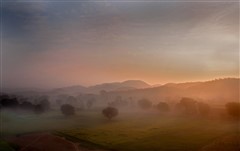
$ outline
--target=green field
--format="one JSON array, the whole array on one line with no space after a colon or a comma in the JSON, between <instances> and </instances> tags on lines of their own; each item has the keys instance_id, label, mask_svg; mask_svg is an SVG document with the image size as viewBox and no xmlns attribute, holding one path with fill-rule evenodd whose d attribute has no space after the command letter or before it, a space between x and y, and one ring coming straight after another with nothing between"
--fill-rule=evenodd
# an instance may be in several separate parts
<instances>
[{"instance_id":1,"label":"green field","mask_svg":"<svg viewBox=\"0 0 240 151\"><path fill-rule=\"evenodd\" d=\"M34 115L18 115L5 113L4 118L3 131L5 136L12 135L36 132L49 131L73 141L91 148L100 148L124 151L197 151L219 139L236 134L238 131L238 123L236 122L218 119L194 117L182 117L178 116L162 115L158 113L139 112L129 113L125 112L125 113L120 112L118 117L110 121L106 119L102 116L100 111L90 111L78 112L75 117L67 118L63 117L60 112L56 111L38 116Z\"/></svg>"}]
</instances>

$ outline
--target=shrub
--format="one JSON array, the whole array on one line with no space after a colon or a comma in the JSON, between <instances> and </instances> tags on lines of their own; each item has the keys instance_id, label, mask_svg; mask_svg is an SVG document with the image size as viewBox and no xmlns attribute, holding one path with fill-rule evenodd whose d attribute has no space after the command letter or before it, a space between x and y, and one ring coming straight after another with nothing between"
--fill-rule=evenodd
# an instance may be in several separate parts
<instances>
[{"instance_id":1,"label":"shrub","mask_svg":"<svg viewBox=\"0 0 240 151\"><path fill-rule=\"evenodd\" d=\"M46 98L42 98L40 101L41 106L43 107L45 111L49 110L50 108L50 103L48 99Z\"/></svg>"},{"instance_id":2,"label":"shrub","mask_svg":"<svg viewBox=\"0 0 240 151\"><path fill-rule=\"evenodd\" d=\"M152 107L152 102L147 99L142 99L138 101L138 105L143 109L148 109Z\"/></svg>"},{"instance_id":3,"label":"shrub","mask_svg":"<svg viewBox=\"0 0 240 151\"><path fill-rule=\"evenodd\" d=\"M160 112L168 112L170 109L168 104L164 102L159 102L156 107Z\"/></svg>"},{"instance_id":4,"label":"shrub","mask_svg":"<svg viewBox=\"0 0 240 151\"><path fill-rule=\"evenodd\" d=\"M240 118L240 103L238 102L230 102L225 105L226 107L226 111L227 109L228 114L235 118Z\"/></svg>"},{"instance_id":5,"label":"shrub","mask_svg":"<svg viewBox=\"0 0 240 151\"><path fill-rule=\"evenodd\" d=\"M37 114L42 114L44 111L44 109L42 105L38 104L39 105L35 105L34 108L34 113Z\"/></svg>"},{"instance_id":6,"label":"shrub","mask_svg":"<svg viewBox=\"0 0 240 151\"><path fill-rule=\"evenodd\" d=\"M198 109L199 113L201 116L205 116L209 115L210 109L210 107L207 103L199 102L198 102L197 106L198 104Z\"/></svg>"},{"instance_id":7,"label":"shrub","mask_svg":"<svg viewBox=\"0 0 240 151\"><path fill-rule=\"evenodd\" d=\"M61 107L61 109L62 113L66 116L71 116L75 114L75 109L72 105L68 104L63 104Z\"/></svg>"},{"instance_id":8,"label":"shrub","mask_svg":"<svg viewBox=\"0 0 240 151\"><path fill-rule=\"evenodd\" d=\"M24 110L33 110L34 106L31 102L24 101L21 105L20 103L20 108Z\"/></svg>"},{"instance_id":9,"label":"shrub","mask_svg":"<svg viewBox=\"0 0 240 151\"><path fill-rule=\"evenodd\" d=\"M102 114L110 120L114 117L116 117L118 114L118 110L116 108L112 107L108 107L104 109L103 109L102 113L104 113Z\"/></svg>"},{"instance_id":10,"label":"shrub","mask_svg":"<svg viewBox=\"0 0 240 151\"><path fill-rule=\"evenodd\" d=\"M18 102L16 97L11 97L7 95L3 95L2 97L1 95L0 101L1 107L4 108L9 108L14 109L18 107L19 107L19 102Z\"/></svg>"},{"instance_id":11,"label":"shrub","mask_svg":"<svg viewBox=\"0 0 240 151\"><path fill-rule=\"evenodd\" d=\"M197 101L195 101L195 100L191 98L183 97L177 105L177 108L181 111L186 114L193 115L193 114L197 114Z\"/></svg>"}]
</instances>

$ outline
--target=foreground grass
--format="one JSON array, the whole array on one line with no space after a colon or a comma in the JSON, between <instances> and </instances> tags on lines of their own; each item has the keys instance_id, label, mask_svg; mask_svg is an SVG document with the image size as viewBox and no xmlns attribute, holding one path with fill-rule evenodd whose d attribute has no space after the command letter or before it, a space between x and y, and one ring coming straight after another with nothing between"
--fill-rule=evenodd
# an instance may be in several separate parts
<instances>
[{"instance_id":1,"label":"foreground grass","mask_svg":"<svg viewBox=\"0 0 240 151\"><path fill-rule=\"evenodd\" d=\"M89 111L79 112L77 116L70 118L66 118L56 111L54 111L38 116L32 114L16 115L5 113L5 121L3 125L3 131L5 136L44 131L51 131L72 141L80 143L80 145L91 148L99 148L126 151L197 151L205 146L210 144L220 138L237 133L238 127L236 122L213 119L208 119L192 117L179 117L146 112L144 113L124 113L120 112L120 115L116 118L110 121L104 118L99 111Z\"/></svg>"},{"instance_id":2,"label":"foreground grass","mask_svg":"<svg viewBox=\"0 0 240 151\"><path fill-rule=\"evenodd\" d=\"M162 116L158 114L153 114L149 115L141 113L139 116L126 114L112 121L107 121L86 127L82 127L76 128L69 130L63 130L58 132L64 136L74 138L87 141L96 144L105 148L123 151L147 151L145 150L157 151L161 150L166 151L191 151L198 150L219 138L236 133L237 131L237 123L215 120L206 119L189 117L180 117Z\"/></svg>"},{"instance_id":3,"label":"foreground grass","mask_svg":"<svg viewBox=\"0 0 240 151\"><path fill-rule=\"evenodd\" d=\"M3 151L15 151L7 142L3 141L0 140L0 150Z\"/></svg>"}]
</instances>

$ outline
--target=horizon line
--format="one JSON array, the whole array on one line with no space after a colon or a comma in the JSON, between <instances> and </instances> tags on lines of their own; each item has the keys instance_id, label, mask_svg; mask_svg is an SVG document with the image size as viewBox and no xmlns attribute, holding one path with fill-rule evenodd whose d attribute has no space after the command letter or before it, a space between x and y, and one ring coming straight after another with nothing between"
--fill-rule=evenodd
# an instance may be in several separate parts
<instances>
[{"instance_id":1,"label":"horizon line","mask_svg":"<svg viewBox=\"0 0 240 151\"><path fill-rule=\"evenodd\" d=\"M40 87L16 87L10 88L6 87L2 89L40 89L44 90L55 89L71 87L76 86L81 86L87 88L103 84L120 83L122 83L128 81L141 81L151 86L158 85L162 86L168 84L181 84L185 83L200 82L208 82L216 80L231 79L240 79L240 77L236 77L232 76L233 77L221 77L215 78L204 80L185 81L179 82L181 81L177 82L168 82L162 83L164 84L158 83L152 84L140 79L133 79L117 81L107 82L103 82L90 85L74 84L71 85L71 84L59 87L48 87L50 88L44 87L46 88Z\"/></svg>"}]
</instances>

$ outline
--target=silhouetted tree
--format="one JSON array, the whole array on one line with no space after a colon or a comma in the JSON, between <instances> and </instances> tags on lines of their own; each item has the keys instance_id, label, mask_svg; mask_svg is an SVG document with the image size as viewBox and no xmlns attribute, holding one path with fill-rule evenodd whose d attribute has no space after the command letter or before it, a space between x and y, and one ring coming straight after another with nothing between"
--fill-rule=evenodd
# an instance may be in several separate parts
<instances>
[{"instance_id":1,"label":"silhouetted tree","mask_svg":"<svg viewBox=\"0 0 240 151\"><path fill-rule=\"evenodd\" d=\"M225 105L225 106L228 113L230 115L235 118L240 118L240 103L238 102L230 102Z\"/></svg>"},{"instance_id":2,"label":"silhouetted tree","mask_svg":"<svg viewBox=\"0 0 240 151\"><path fill-rule=\"evenodd\" d=\"M157 109L161 112L168 112L170 109L168 104L164 102L159 102L156 106Z\"/></svg>"},{"instance_id":3,"label":"silhouetted tree","mask_svg":"<svg viewBox=\"0 0 240 151\"><path fill-rule=\"evenodd\" d=\"M42 105L38 104L39 105L35 105L34 108L34 113L37 114L42 114L44 111L44 107L43 109Z\"/></svg>"},{"instance_id":4,"label":"silhouetted tree","mask_svg":"<svg viewBox=\"0 0 240 151\"><path fill-rule=\"evenodd\" d=\"M201 116L205 116L209 115L210 111L210 107L207 103L199 102L196 104L198 105L198 109L199 113Z\"/></svg>"},{"instance_id":5,"label":"silhouetted tree","mask_svg":"<svg viewBox=\"0 0 240 151\"><path fill-rule=\"evenodd\" d=\"M23 102L28 102L28 99L26 97L20 96L18 97L18 101L21 105Z\"/></svg>"},{"instance_id":6,"label":"silhouetted tree","mask_svg":"<svg viewBox=\"0 0 240 151\"><path fill-rule=\"evenodd\" d=\"M106 101L107 103L108 99L108 92L104 90L102 90L99 92L101 97L103 100L104 101Z\"/></svg>"},{"instance_id":7,"label":"silhouetted tree","mask_svg":"<svg viewBox=\"0 0 240 151\"><path fill-rule=\"evenodd\" d=\"M194 99L185 97L184 98L183 97L177 105L178 109L186 114L192 114L190 115L195 114L197 113L197 108L196 101Z\"/></svg>"},{"instance_id":8,"label":"silhouetted tree","mask_svg":"<svg viewBox=\"0 0 240 151\"><path fill-rule=\"evenodd\" d=\"M110 106L119 107L127 107L129 102L127 100L123 100L121 96L117 96L114 101L113 101L109 103Z\"/></svg>"},{"instance_id":9,"label":"silhouetted tree","mask_svg":"<svg viewBox=\"0 0 240 151\"><path fill-rule=\"evenodd\" d=\"M152 107L152 102L147 99L142 99L138 101L138 105L143 109L148 109Z\"/></svg>"},{"instance_id":10,"label":"silhouetted tree","mask_svg":"<svg viewBox=\"0 0 240 151\"><path fill-rule=\"evenodd\" d=\"M30 102L24 101L24 102L20 104L20 108L26 110L33 110L34 109L34 105Z\"/></svg>"},{"instance_id":11,"label":"silhouetted tree","mask_svg":"<svg viewBox=\"0 0 240 151\"><path fill-rule=\"evenodd\" d=\"M61 109L62 113L66 116L71 116L75 114L75 109L72 105L68 104L63 104L61 107Z\"/></svg>"},{"instance_id":12,"label":"silhouetted tree","mask_svg":"<svg viewBox=\"0 0 240 151\"><path fill-rule=\"evenodd\" d=\"M84 102L85 99L83 94L79 94L76 98L77 101L77 105L75 106L79 107L77 108L81 110L85 108L85 100Z\"/></svg>"},{"instance_id":13,"label":"silhouetted tree","mask_svg":"<svg viewBox=\"0 0 240 151\"><path fill-rule=\"evenodd\" d=\"M93 98L91 98L87 100L86 105L89 110L93 105L96 100Z\"/></svg>"},{"instance_id":14,"label":"silhouetted tree","mask_svg":"<svg viewBox=\"0 0 240 151\"><path fill-rule=\"evenodd\" d=\"M136 101L132 98L134 97L129 97L128 100L129 100L128 103L130 108L132 108L136 106Z\"/></svg>"},{"instance_id":15,"label":"silhouetted tree","mask_svg":"<svg viewBox=\"0 0 240 151\"><path fill-rule=\"evenodd\" d=\"M107 117L110 121L114 116L115 118L118 114L118 109L117 109L113 107L108 107L104 109L103 108L102 112L105 117Z\"/></svg>"},{"instance_id":16,"label":"silhouetted tree","mask_svg":"<svg viewBox=\"0 0 240 151\"><path fill-rule=\"evenodd\" d=\"M40 100L39 104L42 106L45 111L49 110L50 108L50 103L47 96L43 96L38 100Z\"/></svg>"},{"instance_id":17,"label":"silhouetted tree","mask_svg":"<svg viewBox=\"0 0 240 151\"><path fill-rule=\"evenodd\" d=\"M15 108L19 107L19 102L18 102L16 97L11 97L8 95L4 95L0 97L2 99L0 101L2 108L6 108L17 109Z\"/></svg>"},{"instance_id":18,"label":"silhouetted tree","mask_svg":"<svg viewBox=\"0 0 240 151\"><path fill-rule=\"evenodd\" d=\"M107 93L107 91L105 90L100 90L99 94L103 96L105 96Z\"/></svg>"}]
</instances>

